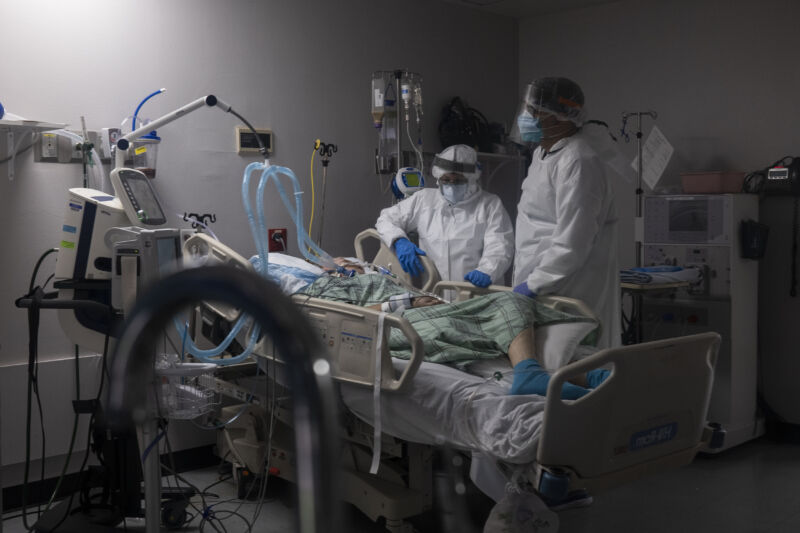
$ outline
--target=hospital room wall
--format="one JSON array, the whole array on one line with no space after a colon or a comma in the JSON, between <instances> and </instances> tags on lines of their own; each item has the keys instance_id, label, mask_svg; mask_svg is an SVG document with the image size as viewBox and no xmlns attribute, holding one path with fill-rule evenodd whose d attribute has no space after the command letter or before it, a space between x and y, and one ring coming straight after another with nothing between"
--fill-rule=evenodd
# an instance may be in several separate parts
<instances>
[{"instance_id":1,"label":"hospital room wall","mask_svg":"<svg viewBox=\"0 0 800 533\"><path fill-rule=\"evenodd\" d=\"M751 171L764 168L782 156L800 154L800 140L795 109L800 88L800 72L794 66L800 43L796 22L800 16L800 4L789 0L752 1L748 0L627 0L521 20L519 32L519 87L539 76L560 75L575 79L585 90L590 117L607 121L616 135L619 131L622 111L658 111L657 125L676 150L662 180L665 189L680 193L679 172L713 170ZM792 198L770 198L760 201L760 219L771 227L766 257L760 262L759 313L761 372L767 379L767 399L788 408L781 414L795 424L800 424L800 392L792 383L800 373L800 359L796 358L800 337L796 319L800 314L800 299L790 297L792 224ZM620 219L620 265L634 265L635 184L616 182L615 189ZM620 145L632 161L636 150L633 136L630 143ZM646 118L643 129L646 137L654 121ZM630 133L636 123L628 123Z\"/></svg>"},{"instance_id":2,"label":"hospital room wall","mask_svg":"<svg viewBox=\"0 0 800 533\"><path fill-rule=\"evenodd\" d=\"M376 136L368 109L371 72L405 67L424 75L425 151L440 150L436 130L442 106L457 94L494 121L511 121L516 105L516 25L513 20L429 0L408 0L401 6L387 0L308 1L264 0L143 0L133 4L88 0L75 3L35 0L3 3L3 28L0 35L0 99L7 111L32 119L66 123L77 130L84 115L88 129L117 126L148 93L165 86L168 91L144 104L139 116L154 119L205 94L214 94L229 103L256 127L271 128L275 136L274 162L294 169L305 191L306 225L310 208L309 165L314 138L339 145L329 167L324 246L332 254L351 255L354 234L373 225L380 209L392 202L372 171ZM15 308L12 302L26 291L33 264L42 252L58 243L67 189L81 185L80 164L35 163L29 150L17 160L15 181L6 179L6 165L0 165L0 224L5 230L5 251L0 262L0 378L3 462L7 464L21 459L22 400L6 384L24 378L21 365L27 358L26 312ZM240 121L215 109L202 109L158 130L161 137L155 186L170 216L183 212L214 213L218 220L211 226L220 239L248 258L255 251L241 202L241 180L244 167L257 158L238 155L234 148L234 128ZM59 363L66 370L41 385L51 430L48 434L48 455L65 451L72 419L68 402L72 395L70 365ZM73 350L58 326L54 312L42 311L39 360L70 359ZM290 254L299 254L291 221L273 188L266 201L269 227L289 227ZM41 265L40 284L53 269L53 255ZM91 376L84 376L83 392L94 390ZM317 186L322 172L315 158Z\"/></svg>"}]
</instances>

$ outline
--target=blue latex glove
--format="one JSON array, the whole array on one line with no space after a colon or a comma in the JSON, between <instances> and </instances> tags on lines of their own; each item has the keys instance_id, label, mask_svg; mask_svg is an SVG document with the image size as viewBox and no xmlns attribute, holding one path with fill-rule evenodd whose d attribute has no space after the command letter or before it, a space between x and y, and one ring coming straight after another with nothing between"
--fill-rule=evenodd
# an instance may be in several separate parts
<instances>
[{"instance_id":1,"label":"blue latex glove","mask_svg":"<svg viewBox=\"0 0 800 533\"><path fill-rule=\"evenodd\" d=\"M481 271L476 269L469 272L464 276L464 279L470 282L474 285L481 288L485 288L491 284L491 280L490 276L485 273Z\"/></svg>"},{"instance_id":2,"label":"blue latex glove","mask_svg":"<svg viewBox=\"0 0 800 533\"><path fill-rule=\"evenodd\" d=\"M532 298L536 298L536 293L532 292L529 288L527 282L523 282L513 288L513 292Z\"/></svg>"},{"instance_id":3,"label":"blue latex glove","mask_svg":"<svg viewBox=\"0 0 800 533\"><path fill-rule=\"evenodd\" d=\"M414 276L417 276L424 272L424 268L417 255L427 255L424 251L419 248L406 238L399 238L393 244L396 254L404 271Z\"/></svg>"}]
</instances>

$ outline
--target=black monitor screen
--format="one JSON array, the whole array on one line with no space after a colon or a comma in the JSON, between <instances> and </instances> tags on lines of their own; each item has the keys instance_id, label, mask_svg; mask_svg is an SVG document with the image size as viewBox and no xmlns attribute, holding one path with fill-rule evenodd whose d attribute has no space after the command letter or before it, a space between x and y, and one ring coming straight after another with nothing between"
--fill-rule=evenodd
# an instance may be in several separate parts
<instances>
[{"instance_id":1,"label":"black monitor screen","mask_svg":"<svg viewBox=\"0 0 800 533\"><path fill-rule=\"evenodd\" d=\"M708 202L705 200L682 200L669 202L669 231L674 232L707 232L708 228Z\"/></svg>"},{"instance_id":2,"label":"black monitor screen","mask_svg":"<svg viewBox=\"0 0 800 533\"><path fill-rule=\"evenodd\" d=\"M139 215L139 219L143 224L154 225L161 225L167 221L151 186L144 175L137 172L120 172L120 177L130 201Z\"/></svg>"}]
</instances>

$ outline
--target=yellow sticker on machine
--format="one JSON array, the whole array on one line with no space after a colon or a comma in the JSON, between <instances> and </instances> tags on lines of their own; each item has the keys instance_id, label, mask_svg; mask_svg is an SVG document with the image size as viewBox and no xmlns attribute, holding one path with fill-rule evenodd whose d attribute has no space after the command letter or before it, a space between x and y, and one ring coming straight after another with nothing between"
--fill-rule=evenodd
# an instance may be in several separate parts
<instances>
[{"instance_id":1,"label":"yellow sticker on machine","mask_svg":"<svg viewBox=\"0 0 800 533\"><path fill-rule=\"evenodd\" d=\"M61 249L62 248L69 249L74 249L75 245L75 243L70 241L66 241L62 240L60 244Z\"/></svg>"},{"instance_id":2,"label":"yellow sticker on machine","mask_svg":"<svg viewBox=\"0 0 800 533\"><path fill-rule=\"evenodd\" d=\"M135 155L140 155L146 152L147 150L148 149L144 146L140 146L142 147L137 147L135 150Z\"/></svg>"}]
</instances>

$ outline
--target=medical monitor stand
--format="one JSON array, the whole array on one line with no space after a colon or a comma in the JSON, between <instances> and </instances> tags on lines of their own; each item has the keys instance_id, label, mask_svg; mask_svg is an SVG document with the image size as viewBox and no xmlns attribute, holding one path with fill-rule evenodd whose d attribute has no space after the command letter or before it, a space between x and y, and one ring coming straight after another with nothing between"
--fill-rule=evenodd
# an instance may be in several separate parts
<instances>
[{"instance_id":1,"label":"medical monitor stand","mask_svg":"<svg viewBox=\"0 0 800 533\"><path fill-rule=\"evenodd\" d=\"M102 413L98 412L96 420L96 426L93 432L93 440L102 450L105 465L101 467L89 467L77 482L79 486L75 492L41 515L32 530L40 533L107 533L120 531L116 526L124 521L125 517L143 517L141 482L143 478L136 436L133 429L125 433L107 432L102 421ZM86 505L81 494L86 488L106 491L110 491L107 502Z\"/></svg>"}]
</instances>

